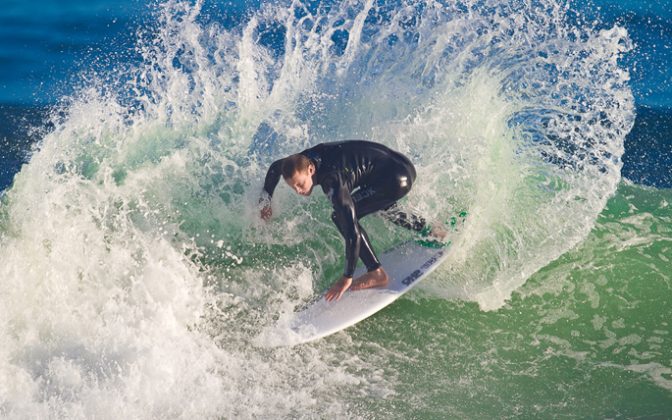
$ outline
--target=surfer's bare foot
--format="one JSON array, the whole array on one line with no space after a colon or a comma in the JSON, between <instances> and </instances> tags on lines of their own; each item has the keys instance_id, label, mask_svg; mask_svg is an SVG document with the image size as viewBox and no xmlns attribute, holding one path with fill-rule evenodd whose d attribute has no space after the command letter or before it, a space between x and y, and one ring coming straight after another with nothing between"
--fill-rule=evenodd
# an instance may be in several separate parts
<instances>
[{"instance_id":1,"label":"surfer's bare foot","mask_svg":"<svg viewBox=\"0 0 672 420\"><path fill-rule=\"evenodd\" d=\"M378 287L383 287L387 285L389 281L389 277L382 267L377 269L366 273L354 280L351 290L359 290Z\"/></svg>"},{"instance_id":2,"label":"surfer's bare foot","mask_svg":"<svg viewBox=\"0 0 672 420\"><path fill-rule=\"evenodd\" d=\"M443 225L436 223L438 224L433 224L429 233L429 237L437 240L442 241L447 237L448 233L448 232L443 226Z\"/></svg>"}]
</instances>

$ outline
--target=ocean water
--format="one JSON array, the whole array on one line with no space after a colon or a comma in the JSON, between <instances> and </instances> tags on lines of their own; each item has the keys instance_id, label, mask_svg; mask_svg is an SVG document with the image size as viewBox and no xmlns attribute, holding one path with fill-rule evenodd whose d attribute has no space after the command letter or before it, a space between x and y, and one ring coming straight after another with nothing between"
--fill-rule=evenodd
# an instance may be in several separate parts
<instances>
[{"instance_id":1,"label":"ocean water","mask_svg":"<svg viewBox=\"0 0 672 420\"><path fill-rule=\"evenodd\" d=\"M0 417L12 419L169 418L669 418L672 414L672 93L672 3L651 1L589 2L464 0L235 2L107 0L26 3L9 0L0 13ZM288 348L264 348L259 332L317 295L339 276L343 242L330 222L328 201L317 193L306 200L278 187L272 223L260 222L256 202L267 166L276 158L320 142L347 138L373 138L411 156L418 170L418 182L402 205L438 222L465 208L470 216L455 236L450 259L411 293L357 326L314 343ZM362 222L381 251L412 235L373 216Z\"/></svg>"}]
</instances>

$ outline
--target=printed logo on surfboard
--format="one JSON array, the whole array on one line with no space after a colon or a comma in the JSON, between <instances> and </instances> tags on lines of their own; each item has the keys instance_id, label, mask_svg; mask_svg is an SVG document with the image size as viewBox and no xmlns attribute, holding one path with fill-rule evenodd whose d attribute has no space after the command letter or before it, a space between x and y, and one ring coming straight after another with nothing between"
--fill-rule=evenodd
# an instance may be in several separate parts
<instances>
[{"instance_id":1,"label":"printed logo on surfboard","mask_svg":"<svg viewBox=\"0 0 672 420\"><path fill-rule=\"evenodd\" d=\"M413 272L400 282L406 286L409 286L419 278L444 255L445 251L441 250L435 254L428 260L418 269Z\"/></svg>"}]
</instances>

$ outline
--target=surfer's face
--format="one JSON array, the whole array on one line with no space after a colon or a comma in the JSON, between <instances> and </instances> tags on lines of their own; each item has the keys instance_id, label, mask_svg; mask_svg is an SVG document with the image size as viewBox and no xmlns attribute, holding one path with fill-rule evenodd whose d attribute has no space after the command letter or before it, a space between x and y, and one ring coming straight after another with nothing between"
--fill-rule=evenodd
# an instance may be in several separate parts
<instances>
[{"instance_id":1,"label":"surfer's face","mask_svg":"<svg viewBox=\"0 0 672 420\"><path fill-rule=\"evenodd\" d=\"M313 181L312 177L315 172L315 167L313 164L309 164L309 166L303 171L296 171L292 177L285 180L288 184L297 194L305 196L309 196L312 192L313 186Z\"/></svg>"}]
</instances>

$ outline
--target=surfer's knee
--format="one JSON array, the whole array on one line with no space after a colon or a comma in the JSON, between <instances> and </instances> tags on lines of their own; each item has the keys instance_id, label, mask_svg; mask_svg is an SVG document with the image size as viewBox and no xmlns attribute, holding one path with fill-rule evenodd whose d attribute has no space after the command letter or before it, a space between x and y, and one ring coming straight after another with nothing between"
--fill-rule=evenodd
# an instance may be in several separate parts
<instances>
[{"instance_id":1,"label":"surfer's knee","mask_svg":"<svg viewBox=\"0 0 672 420\"><path fill-rule=\"evenodd\" d=\"M398 186L399 190L398 193L404 195L408 194L412 187L414 181L414 177L411 173L407 172L398 175L397 180L398 178Z\"/></svg>"},{"instance_id":2,"label":"surfer's knee","mask_svg":"<svg viewBox=\"0 0 672 420\"><path fill-rule=\"evenodd\" d=\"M393 178L394 182L391 184L394 186L394 190L392 194L397 200L403 197L409 193L411 189L415 179L415 172L413 166L402 165L398 165L395 169L393 173Z\"/></svg>"}]
</instances>

